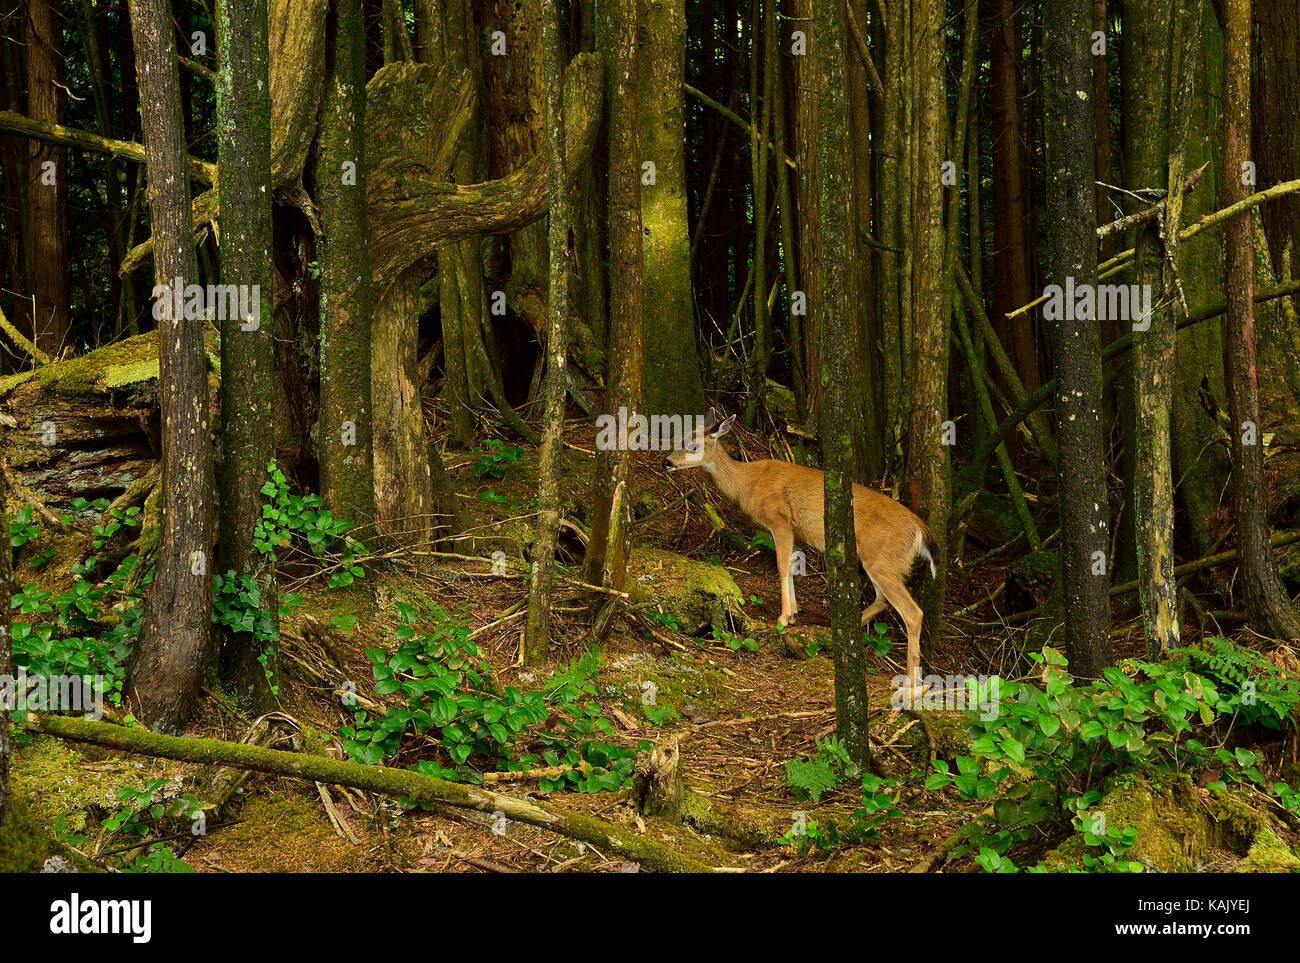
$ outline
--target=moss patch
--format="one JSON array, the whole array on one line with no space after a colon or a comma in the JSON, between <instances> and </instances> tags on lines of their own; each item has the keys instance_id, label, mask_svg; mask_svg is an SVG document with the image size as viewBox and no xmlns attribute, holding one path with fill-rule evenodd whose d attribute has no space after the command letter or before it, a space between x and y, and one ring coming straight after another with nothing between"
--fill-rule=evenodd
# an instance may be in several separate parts
<instances>
[{"instance_id":1,"label":"moss patch","mask_svg":"<svg viewBox=\"0 0 1300 963\"><path fill-rule=\"evenodd\" d=\"M674 617L681 632L698 636L716 626L731 631L743 631L748 623L743 609L744 596L727 570L718 565L690 559L672 552L642 548L633 551L628 561L628 571L631 582L630 594L634 603L649 603L664 613Z\"/></svg>"}]
</instances>

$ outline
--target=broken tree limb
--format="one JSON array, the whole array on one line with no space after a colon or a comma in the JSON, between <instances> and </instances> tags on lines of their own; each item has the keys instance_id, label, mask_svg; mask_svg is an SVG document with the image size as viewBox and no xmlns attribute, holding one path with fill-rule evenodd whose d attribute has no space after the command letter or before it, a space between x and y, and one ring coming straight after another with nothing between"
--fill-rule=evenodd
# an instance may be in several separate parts
<instances>
[{"instance_id":1,"label":"broken tree limb","mask_svg":"<svg viewBox=\"0 0 1300 963\"><path fill-rule=\"evenodd\" d=\"M105 154L142 164L146 163L145 149L143 145L133 142L116 140L89 132L45 121L35 120L9 110L0 110L0 132L17 134L48 143L73 147L96 154ZM216 165L191 156L187 161L188 169L192 178L206 185L214 184L216 177Z\"/></svg>"},{"instance_id":2,"label":"broken tree limb","mask_svg":"<svg viewBox=\"0 0 1300 963\"><path fill-rule=\"evenodd\" d=\"M1213 227L1220 225L1235 215L1258 206L1267 201L1300 191L1300 178L1280 183L1251 195L1236 203L1208 214L1199 221L1179 231L1179 242L1186 241ZM1099 265L1099 280L1114 276L1130 265L1134 255L1134 249L1127 249ZM1045 294L1008 313L1006 317L1013 318L1043 303L1048 298Z\"/></svg>"},{"instance_id":3,"label":"broken tree limb","mask_svg":"<svg viewBox=\"0 0 1300 963\"><path fill-rule=\"evenodd\" d=\"M2 308L0 308L0 328L14 341L16 345L24 350L40 364L49 364L51 360L49 355L24 336L9 321L5 315Z\"/></svg>"},{"instance_id":4,"label":"broken tree limb","mask_svg":"<svg viewBox=\"0 0 1300 963\"><path fill-rule=\"evenodd\" d=\"M1162 200L1145 209L1100 226L1096 230L1096 235L1099 240L1113 234L1120 233L1138 225L1153 219L1165 209L1167 201ZM1209 161L1187 176L1183 185L1184 192L1190 192L1198 182L1209 165Z\"/></svg>"},{"instance_id":5,"label":"broken tree limb","mask_svg":"<svg viewBox=\"0 0 1300 963\"><path fill-rule=\"evenodd\" d=\"M1006 382L1015 403L1018 407L1024 402L1028 394L1014 366L991 323L983 306L976 294L963 266L957 260L953 266L959 289L968 309L975 318L986 344ZM1035 414L1036 407L1029 409L1031 431L1040 452L1050 465L1055 466L1059 456L1045 419Z\"/></svg>"},{"instance_id":6,"label":"broken tree limb","mask_svg":"<svg viewBox=\"0 0 1300 963\"><path fill-rule=\"evenodd\" d=\"M711 867L660 842L598 818L563 811L548 802L522 798L446 781L409 770L359 764L317 756L205 738L185 738L72 717L28 713L25 730L143 755L201 764L222 764L249 770L338 785L462 809L503 814L507 819L543 828L595 846L653 870L667 872L710 872Z\"/></svg>"},{"instance_id":7,"label":"broken tree limb","mask_svg":"<svg viewBox=\"0 0 1300 963\"><path fill-rule=\"evenodd\" d=\"M751 123L724 105L705 94L701 91L689 84L683 82L682 87L684 92L691 95L745 132L747 137L751 139L755 138L754 129ZM798 169L795 160L786 154L783 159L786 165L793 170ZM769 139L766 144L770 151L775 152L777 146Z\"/></svg>"},{"instance_id":8,"label":"broken tree limb","mask_svg":"<svg viewBox=\"0 0 1300 963\"><path fill-rule=\"evenodd\" d=\"M1010 437L1025 418L1053 396L1057 385L1056 379L1052 379L1026 397L974 454L958 474L967 478L977 478L983 473L983 467L996 448ZM1177 322L1176 329L1180 330L1221 316L1226 309L1225 303L1221 302L1196 311ZM1291 281L1257 292L1255 298L1256 303L1262 303L1300 293L1300 281ZM1130 333L1118 338L1103 350L1103 362L1108 362L1130 350L1134 336Z\"/></svg>"}]
</instances>

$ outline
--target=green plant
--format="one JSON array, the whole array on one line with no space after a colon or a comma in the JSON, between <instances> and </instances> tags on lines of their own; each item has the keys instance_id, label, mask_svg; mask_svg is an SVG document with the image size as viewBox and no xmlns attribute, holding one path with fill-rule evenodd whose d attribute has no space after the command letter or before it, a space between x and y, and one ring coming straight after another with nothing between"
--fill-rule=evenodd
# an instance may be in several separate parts
<instances>
[{"instance_id":1,"label":"green plant","mask_svg":"<svg viewBox=\"0 0 1300 963\"><path fill-rule=\"evenodd\" d=\"M946 760L937 760L924 788L934 791L951 786L968 799L994 799L991 813L975 820L962 830L966 838L953 853L974 852L978 863L988 871L1009 871L1006 855L1015 845L1069 828L1084 835L1086 870L1131 871L1140 867L1123 857L1135 838L1128 828L1086 823L1083 816L1102 799L1102 788L1122 773L1140 768L1157 773L1198 771L1209 765L1220 766L1224 777L1207 788L1223 790L1227 780L1249 781L1270 790L1248 749L1229 750L1223 743L1251 697L1248 675L1224 673L1221 685L1188 669L1185 655L1168 663L1130 662L1103 670L1103 678L1077 684L1068 673L1066 657L1050 647L1031 657L1041 665L1041 684L1000 681L998 711L970 711L971 754L955 758L955 773ZM1284 683L1270 681L1270 698L1254 703L1265 708L1251 718L1262 725L1266 717L1281 727L1294 703ZM1249 656L1236 654L1228 658L1220 651L1220 666L1248 664ZM1274 792L1284 799L1289 786Z\"/></svg>"},{"instance_id":2,"label":"green plant","mask_svg":"<svg viewBox=\"0 0 1300 963\"><path fill-rule=\"evenodd\" d=\"M712 636L714 641L720 642L733 652L744 648L751 652L757 652L759 647L757 642L752 638L743 638L717 625L713 625Z\"/></svg>"},{"instance_id":3,"label":"green plant","mask_svg":"<svg viewBox=\"0 0 1300 963\"><path fill-rule=\"evenodd\" d=\"M888 623L877 620L867 629L863 629L862 640L877 656L884 657L891 652L893 643L890 637Z\"/></svg>"},{"instance_id":4,"label":"green plant","mask_svg":"<svg viewBox=\"0 0 1300 963\"><path fill-rule=\"evenodd\" d=\"M313 560L328 576L328 584L331 588L351 585L355 579L365 576L360 560L368 554L365 546L347 533L354 527L349 520L336 517L326 508L320 496L315 494L296 495L290 491L287 479L273 459L267 466L268 480L259 491L269 500L263 505L262 519L254 530L254 546L258 552L274 561L285 561L296 556Z\"/></svg>"},{"instance_id":5,"label":"green plant","mask_svg":"<svg viewBox=\"0 0 1300 963\"><path fill-rule=\"evenodd\" d=\"M862 778L862 793L858 808L853 811L848 827L841 829L836 819L828 818L824 822L801 815L801 819L778 841L790 846L802 856L814 850L828 852L842 845L851 844L875 837L886 822L901 815L901 810L897 807L900 784L898 780L880 778L866 773Z\"/></svg>"},{"instance_id":6,"label":"green plant","mask_svg":"<svg viewBox=\"0 0 1300 963\"><path fill-rule=\"evenodd\" d=\"M508 446L501 439L487 439L480 444L478 451L479 457L472 465L472 470L481 477L489 477L501 480L509 466L517 461L522 454L522 449L514 446Z\"/></svg>"},{"instance_id":7,"label":"green plant","mask_svg":"<svg viewBox=\"0 0 1300 963\"><path fill-rule=\"evenodd\" d=\"M614 730L601 712L593 679L600 653L590 652L547 679L538 690L528 691L498 684L465 624L426 600L432 630L420 631L418 611L407 603L398 602L397 651L389 654L378 648L369 649L377 695L403 695L403 702L376 716L357 709L352 725L339 730L345 750L355 760L372 765L412 748L433 752L432 758L418 759L412 768L441 778L480 782L484 770L518 771L546 765L563 771L539 781L543 793L562 786L588 792L618 789L630 779L636 750L608 744L601 738Z\"/></svg>"},{"instance_id":8,"label":"green plant","mask_svg":"<svg viewBox=\"0 0 1300 963\"><path fill-rule=\"evenodd\" d=\"M822 795L836 788L843 780L857 776L860 771L850 757L841 740L834 736L816 741L816 752L808 758L789 760L786 765L787 780L797 800L810 800L818 804Z\"/></svg>"}]
</instances>

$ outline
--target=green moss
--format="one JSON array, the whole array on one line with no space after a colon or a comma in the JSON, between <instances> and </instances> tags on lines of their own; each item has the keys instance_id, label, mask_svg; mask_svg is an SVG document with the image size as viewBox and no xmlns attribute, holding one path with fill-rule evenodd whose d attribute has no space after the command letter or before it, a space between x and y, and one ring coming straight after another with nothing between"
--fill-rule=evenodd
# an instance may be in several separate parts
<instances>
[{"instance_id":1,"label":"green moss","mask_svg":"<svg viewBox=\"0 0 1300 963\"><path fill-rule=\"evenodd\" d=\"M43 389L65 396L93 396L103 394L107 389L138 388L153 391L158 377L158 347L155 333L137 336L99 349L82 356L44 366L37 370L36 376Z\"/></svg>"},{"instance_id":2,"label":"green moss","mask_svg":"<svg viewBox=\"0 0 1300 963\"><path fill-rule=\"evenodd\" d=\"M715 668L674 657L663 658L643 653L609 659L598 677L605 691L623 709L650 721L644 701L649 693L653 693L653 706L664 712L669 706L679 714L686 710L714 717L734 711L739 705L734 693L728 688L724 674ZM663 721L664 726L676 724L679 717L670 714Z\"/></svg>"},{"instance_id":3,"label":"green moss","mask_svg":"<svg viewBox=\"0 0 1300 963\"><path fill-rule=\"evenodd\" d=\"M711 837L719 837L727 848L736 852L746 852L778 846L784 827L778 830L774 824L787 814L756 809L702 795L688 789L683 798L683 815L685 822L699 832Z\"/></svg>"},{"instance_id":4,"label":"green moss","mask_svg":"<svg viewBox=\"0 0 1300 963\"><path fill-rule=\"evenodd\" d=\"M731 631L744 631L748 621L743 609L744 595L724 567L690 559L675 553L657 549L637 548L629 556L628 571L631 582L630 594L634 603L648 603L675 618L680 631L690 635L700 635L715 626Z\"/></svg>"},{"instance_id":5,"label":"green moss","mask_svg":"<svg viewBox=\"0 0 1300 963\"><path fill-rule=\"evenodd\" d=\"M1253 838L1267 830L1267 820L1230 791L1202 796L1188 775L1158 776L1132 772L1117 778L1094 811L1104 812L1109 828L1135 828L1139 835L1128 856L1159 872L1200 872L1222 852L1245 853ZM1075 835L1047 855L1043 862L1049 866L1079 866L1085 848L1081 836Z\"/></svg>"},{"instance_id":6,"label":"green moss","mask_svg":"<svg viewBox=\"0 0 1300 963\"><path fill-rule=\"evenodd\" d=\"M1282 843L1270 829L1264 828L1257 834L1246 858L1237 867L1237 872L1257 872L1266 873L1289 872L1300 872L1300 857Z\"/></svg>"},{"instance_id":7,"label":"green moss","mask_svg":"<svg viewBox=\"0 0 1300 963\"><path fill-rule=\"evenodd\" d=\"M23 796L16 794L10 801L4 822L0 827L0 873L18 873L39 872L45 860L58 851L29 811Z\"/></svg>"},{"instance_id":8,"label":"green moss","mask_svg":"<svg viewBox=\"0 0 1300 963\"><path fill-rule=\"evenodd\" d=\"M12 779L16 794L27 797L32 817L47 826L59 822L67 831L79 833L94 829L99 821L119 809L118 794L123 787L139 788L145 778L141 763L114 757L88 767L84 755L61 740L46 736L38 736L15 753Z\"/></svg>"}]
</instances>

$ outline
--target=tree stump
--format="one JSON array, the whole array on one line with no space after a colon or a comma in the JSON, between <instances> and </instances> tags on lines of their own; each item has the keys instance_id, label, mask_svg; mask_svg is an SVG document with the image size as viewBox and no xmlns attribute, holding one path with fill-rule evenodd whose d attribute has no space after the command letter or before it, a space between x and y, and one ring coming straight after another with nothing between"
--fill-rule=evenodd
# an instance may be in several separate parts
<instances>
[{"instance_id":1,"label":"tree stump","mask_svg":"<svg viewBox=\"0 0 1300 963\"><path fill-rule=\"evenodd\" d=\"M641 815L681 823L682 817L683 781L680 766L680 752L677 736L670 736L660 745L647 752L639 754L633 776L633 789L636 808Z\"/></svg>"}]
</instances>

